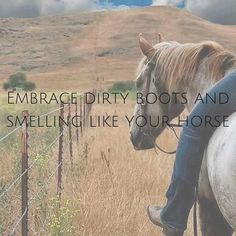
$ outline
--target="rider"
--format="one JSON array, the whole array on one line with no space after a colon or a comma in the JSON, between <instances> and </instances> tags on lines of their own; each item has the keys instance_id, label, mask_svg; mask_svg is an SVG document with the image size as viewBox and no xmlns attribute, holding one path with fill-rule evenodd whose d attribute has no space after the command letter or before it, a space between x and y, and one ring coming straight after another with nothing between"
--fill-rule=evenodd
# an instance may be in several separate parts
<instances>
[{"instance_id":1,"label":"rider","mask_svg":"<svg viewBox=\"0 0 236 236\"><path fill-rule=\"evenodd\" d=\"M167 202L163 208L156 206L148 206L148 214L151 221L156 225L162 227L165 234L169 236L178 236L183 234L187 227L187 220L195 199L196 186L197 186L199 174L205 147L216 128L210 125L206 127L204 126L197 127L190 123L188 125L184 124L183 127L177 149L175 162L172 176L171 183L166 194ZM203 103L201 102L197 103L189 116L190 120L195 116L205 117L210 114L213 117L217 116L222 117L233 114L236 110L236 70L228 74L224 78L214 85L212 89L207 94L214 98L214 94L226 93L229 97L229 101L223 105L220 105L220 101ZM206 97L202 100L205 101Z\"/></svg>"}]
</instances>

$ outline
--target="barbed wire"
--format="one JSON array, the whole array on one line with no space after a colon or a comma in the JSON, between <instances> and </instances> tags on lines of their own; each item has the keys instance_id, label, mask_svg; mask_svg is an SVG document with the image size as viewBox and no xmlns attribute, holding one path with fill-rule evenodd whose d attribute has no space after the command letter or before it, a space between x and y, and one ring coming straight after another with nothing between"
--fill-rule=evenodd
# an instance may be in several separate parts
<instances>
[{"instance_id":1,"label":"barbed wire","mask_svg":"<svg viewBox=\"0 0 236 236\"><path fill-rule=\"evenodd\" d=\"M56 109L48 112L44 114L38 116L37 118L33 119L34 121L39 119L40 118L47 116L61 110L63 107L60 107Z\"/></svg>"},{"instance_id":2,"label":"barbed wire","mask_svg":"<svg viewBox=\"0 0 236 236\"><path fill-rule=\"evenodd\" d=\"M47 179L47 182L42 186L41 187L40 191L36 194L37 196L36 197L39 196L40 192L44 189L43 188L49 184L48 180L52 178L55 174L58 169L62 164L62 162L60 162L55 169L49 176ZM66 145L64 147L65 149L68 145L68 144L72 139L72 137L67 144L66 142ZM35 197L34 197L33 197L29 199L29 202L35 199Z\"/></svg>"},{"instance_id":3,"label":"barbed wire","mask_svg":"<svg viewBox=\"0 0 236 236\"><path fill-rule=\"evenodd\" d=\"M58 169L62 164L62 162L60 162L55 169L49 176L47 179L47 182L42 186L41 187L41 188L36 195L33 196L29 201L29 203L36 199L36 198L40 200L41 200L42 197L39 197L40 193L42 192L44 188L48 186L50 182L49 180L51 180L56 174ZM45 219L42 223L42 226L40 231L38 232L36 232L32 235L38 235L44 230L45 232L45 226L47 219L47 215ZM69 142L75 138L75 136L73 137L71 137L65 145L64 148L66 148L68 146ZM29 230L32 230L32 228L31 226Z\"/></svg>"},{"instance_id":4,"label":"barbed wire","mask_svg":"<svg viewBox=\"0 0 236 236\"><path fill-rule=\"evenodd\" d=\"M20 218L18 218L10 234L9 235L9 236L13 235L13 234L19 225L26 213L27 213L28 209L27 207L23 213Z\"/></svg>"},{"instance_id":5,"label":"barbed wire","mask_svg":"<svg viewBox=\"0 0 236 236\"><path fill-rule=\"evenodd\" d=\"M25 173L33 167L36 162L40 159L42 155L46 154L50 149L63 134L68 127L62 131L54 140L40 155L37 156L39 157L34 159L34 160L27 169L18 176L0 195L0 201L1 199L6 193L12 189L12 187L20 181L23 175L25 175Z\"/></svg>"},{"instance_id":6,"label":"barbed wire","mask_svg":"<svg viewBox=\"0 0 236 236\"><path fill-rule=\"evenodd\" d=\"M69 129L68 125L46 148L42 150L42 151L38 156L38 157L34 159L27 169L16 178L5 190L0 193L0 199L8 193L13 187L14 186L20 182L21 178L32 168L39 159L41 159L42 155L47 153L51 148L57 141L65 132L65 131ZM62 165L62 160L56 167L52 173L47 177L47 179L46 183L42 186L40 190L29 199L29 203L31 203L36 199L41 199L40 194L46 186L47 188L50 183L50 180L55 176L57 172L59 167ZM20 223L29 209L29 207L27 207L20 217L17 218L15 222L14 226L11 231L9 229L10 234L8 235L13 235ZM18 126L13 130L0 139L0 142L4 140L12 134L22 127L23 126ZM34 120L36 120L42 117L49 115L62 109L64 108L62 107L53 110L39 116ZM45 230L45 226L47 221L48 216L46 216L46 218L42 223L42 219L41 221L42 227L40 231L38 233L36 232L33 234L41 234L39 233L43 231L41 230ZM72 135L68 140L69 141L65 143L64 148L68 146L68 145L75 136ZM32 229L32 228L33 227L29 228Z\"/></svg>"},{"instance_id":7,"label":"barbed wire","mask_svg":"<svg viewBox=\"0 0 236 236\"><path fill-rule=\"evenodd\" d=\"M50 181L56 174L58 170L58 169L62 164L62 162L60 162L54 170L49 176L47 179L47 180L46 184L43 185L38 193L33 196L29 199L29 203L30 203L36 199L37 199L37 196L40 200L39 196L42 191L43 191L44 187L49 185ZM28 168L11 184L12 185L8 187L7 191L9 191L14 185L17 180L18 182L18 179L22 179L21 178L28 170L32 168L32 167L36 162L40 158L36 158ZM28 209L28 207L18 220L15 225L10 234L11 235L13 234L22 220ZM61 134L56 137L52 143L48 146L46 150L44 150L44 153L46 153L53 145L64 133L67 129L68 131L68 127L62 131ZM43 226L43 230L44 229L46 221L46 219L43 223L42 221ZM68 142L64 147L68 146ZM0 198L4 195L2 194L1 193ZM71 137L71 139L69 141L73 139ZM41 228L40 233L42 230ZM29 228L32 229L32 228L33 227ZM5 193L4 194L5 196Z\"/></svg>"},{"instance_id":8,"label":"barbed wire","mask_svg":"<svg viewBox=\"0 0 236 236\"><path fill-rule=\"evenodd\" d=\"M54 170L49 176L47 179L46 185L45 183L38 192L38 193L29 199L29 203L33 203L31 202L34 201L36 199L42 200L40 199L43 198L39 196L41 192L42 192L45 187L48 187L49 183L50 185L50 180L55 176L58 170L58 169L62 164L62 162L60 162ZM45 227L46 219L43 223L42 221L43 228ZM32 228L31 226L29 230L32 230ZM43 230L41 229L39 232L40 232ZM47 217L46 218L47 220Z\"/></svg>"},{"instance_id":9,"label":"barbed wire","mask_svg":"<svg viewBox=\"0 0 236 236\"><path fill-rule=\"evenodd\" d=\"M4 141L5 139L15 132L20 128L22 127L20 126L17 127L13 130L11 131L7 134L0 138L0 142Z\"/></svg>"},{"instance_id":10,"label":"barbed wire","mask_svg":"<svg viewBox=\"0 0 236 236\"><path fill-rule=\"evenodd\" d=\"M38 196L39 198L39 194L43 191L44 187L47 187L49 184L50 183L49 180L51 180L52 177L56 174L58 169L62 164L62 162L60 162L52 173L48 176L47 181L43 186L42 185L40 191L38 191L38 193L33 196L29 199L29 203L36 199Z\"/></svg>"},{"instance_id":11,"label":"barbed wire","mask_svg":"<svg viewBox=\"0 0 236 236\"><path fill-rule=\"evenodd\" d=\"M33 119L33 121L39 120L38 119L52 114L63 109L63 107L60 107L56 109L43 114L38 116L37 118ZM69 103L63 103L64 105L64 109L69 106Z\"/></svg>"},{"instance_id":12,"label":"barbed wire","mask_svg":"<svg viewBox=\"0 0 236 236\"><path fill-rule=\"evenodd\" d=\"M31 120L35 121L39 119L40 118L44 117L48 115L50 115L56 112L61 110L63 108L62 107L58 108L54 110L48 112L38 116L37 118ZM23 126L20 126L22 125L18 126L14 129L2 137L0 138L0 142L4 141L5 139L15 132Z\"/></svg>"}]
</instances>

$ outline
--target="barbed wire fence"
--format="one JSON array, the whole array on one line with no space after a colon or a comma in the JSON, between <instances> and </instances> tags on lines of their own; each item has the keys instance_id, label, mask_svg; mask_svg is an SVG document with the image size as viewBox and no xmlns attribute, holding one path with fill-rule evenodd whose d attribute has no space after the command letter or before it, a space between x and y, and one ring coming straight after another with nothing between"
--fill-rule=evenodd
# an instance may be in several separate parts
<instances>
[{"instance_id":1,"label":"barbed wire fence","mask_svg":"<svg viewBox=\"0 0 236 236\"><path fill-rule=\"evenodd\" d=\"M21 170L17 177L12 180L9 184L0 191L0 203L3 199L8 197L9 192L13 190L16 186L20 185L21 192L20 196L14 196L20 198L21 202L21 213L13 220L13 224L5 230L4 235L15 235L28 236L30 231L34 228L30 221L28 214L32 204L35 200L40 199L40 193L50 184L53 177L57 176L56 193L59 203L59 208L63 190L62 184L63 182L63 162L68 160L64 160L64 153L65 148L69 147L70 165L73 166L73 143L79 143L85 131L85 127L87 120L92 108L92 103L88 102L86 103L84 96L80 95L78 102L73 104L69 101L65 104L61 103L59 108L55 109L44 114L39 115L35 120L59 112L59 130L58 134L49 145L40 152L40 154L33 158L29 154L29 150L35 148L29 145L30 138L29 131L29 117L30 115L28 111L22 111L22 118L23 120L22 125L18 126L8 133L0 137L0 144L9 137L16 134L20 130L20 137L19 137L21 145ZM33 171L37 161L49 152L58 143L58 150L56 168L52 170L38 192L33 194L29 199L29 191L30 193L29 183L31 180L29 177L29 170ZM47 216L41 224L41 229L37 232L33 235L40 235L40 233L46 230L45 228L47 221ZM76 118L76 124L72 125L71 119L72 115L72 110L74 111L74 115ZM66 114L69 121L66 128L63 121ZM66 137L64 133L68 132L68 139L67 144L65 141ZM96 95L96 89L90 92ZM80 123L78 122L78 118L83 121ZM75 135L71 134L74 129Z\"/></svg>"}]
</instances>

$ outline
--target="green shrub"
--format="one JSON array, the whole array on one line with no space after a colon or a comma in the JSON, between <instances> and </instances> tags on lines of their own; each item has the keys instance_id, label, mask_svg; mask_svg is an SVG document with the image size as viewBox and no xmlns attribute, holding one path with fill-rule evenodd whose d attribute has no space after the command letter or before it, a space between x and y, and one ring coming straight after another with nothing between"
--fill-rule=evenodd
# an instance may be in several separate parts
<instances>
[{"instance_id":1,"label":"green shrub","mask_svg":"<svg viewBox=\"0 0 236 236\"><path fill-rule=\"evenodd\" d=\"M118 81L120 82L116 82L107 90L110 92L118 92L116 91L122 92L131 91L135 91L136 87L135 89L135 85L134 81Z\"/></svg>"},{"instance_id":2,"label":"green shrub","mask_svg":"<svg viewBox=\"0 0 236 236\"><path fill-rule=\"evenodd\" d=\"M20 72L17 73L12 75L8 78L8 82L7 82L3 84L3 88L6 90L13 89L21 89L25 91L31 91L35 89L36 87L36 86L33 82L27 81L26 76L24 73Z\"/></svg>"},{"instance_id":3,"label":"green shrub","mask_svg":"<svg viewBox=\"0 0 236 236\"><path fill-rule=\"evenodd\" d=\"M75 235L75 231L76 229L73 225L73 220L77 211L76 212L72 206L71 207L71 203L68 199L64 204L64 206L60 206L60 202L58 198L52 198L49 207L50 212L49 213L49 218L47 222L48 224L48 235L55 236Z\"/></svg>"}]
</instances>

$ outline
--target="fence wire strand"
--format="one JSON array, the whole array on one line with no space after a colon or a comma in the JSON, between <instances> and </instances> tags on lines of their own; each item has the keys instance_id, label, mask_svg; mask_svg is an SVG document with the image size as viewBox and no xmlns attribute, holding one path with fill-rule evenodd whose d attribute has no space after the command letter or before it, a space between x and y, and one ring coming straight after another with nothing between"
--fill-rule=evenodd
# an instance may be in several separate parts
<instances>
[{"instance_id":1,"label":"fence wire strand","mask_svg":"<svg viewBox=\"0 0 236 236\"><path fill-rule=\"evenodd\" d=\"M68 131L68 127L67 127L59 134L47 148L43 150L43 151L39 157L34 160L27 169L12 182L7 188L7 189L0 194L0 200L6 193L12 189L12 187L20 181L23 175L25 175L34 165L40 158L42 154L46 154L50 149L56 142L64 133L67 129ZM42 191L44 187L50 183L49 180L56 174L58 169L62 164L62 162L58 164L56 168L51 174L48 178L47 182L41 189L38 193L38 194L30 198L29 202L31 202L37 198ZM21 216L20 219L19 217L14 225L14 226L9 235L11 236L14 233L24 217L28 210L28 208L26 208L24 212ZM20 128L22 127L20 126L19 126L9 133L2 138L0 140L1 141L5 139ZM37 119L40 117L46 116L62 109L62 107L59 108L44 114L38 117Z\"/></svg>"},{"instance_id":2,"label":"fence wire strand","mask_svg":"<svg viewBox=\"0 0 236 236\"><path fill-rule=\"evenodd\" d=\"M7 134L0 138L0 142L4 141L7 137L8 139L8 137L22 127L20 126L17 127L13 130L11 131Z\"/></svg>"},{"instance_id":3,"label":"fence wire strand","mask_svg":"<svg viewBox=\"0 0 236 236\"><path fill-rule=\"evenodd\" d=\"M61 110L63 108L61 107L59 108L58 108L54 110L48 112L44 114L38 116L37 118L33 119L34 121L38 120L38 119L52 114L56 112Z\"/></svg>"},{"instance_id":4,"label":"fence wire strand","mask_svg":"<svg viewBox=\"0 0 236 236\"><path fill-rule=\"evenodd\" d=\"M35 158L26 170L22 173L10 184L8 186L5 190L0 193L0 199L8 193L13 187L14 186L19 183L22 177L23 176L32 168L39 159L41 159L41 156L47 153L58 140L65 132L65 131L69 129L68 125L46 148L41 151L37 158ZM41 185L40 190L29 199L29 203L31 203L37 199L41 199L40 193L42 192L44 188L49 186L50 182L50 181L56 174L59 168L62 164L62 160L46 179L46 183L42 186ZM12 228L12 230L8 229L9 234L7 235L13 235L19 225L29 209L29 207L27 207L20 217L16 218L14 225ZM11 131L7 134L0 138L0 143L23 126L20 125L13 130ZM48 112L44 114L40 115L36 118L33 120L37 120L41 117L44 117L60 110L64 108L62 107L61 107L54 110ZM48 216L46 216L44 221L41 221L42 226L39 232L35 232L34 235L36 234L38 235L43 231L45 231L45 227L47 220ZM66 148L71 141L74 139L73 135L69 138L67 143L65 143L64 148ZM33 230L31 226L28 231Z\"/></svg>"},{"instance_id":5,"label":"fence wire strand","mask_svg":"<svg viewBox=\"0 0 236 236\"><path fill-rule=\"evenodd\" d=\"M9 235L9 236L13 235L13 234L19 225L25 215L28 210L28 208L26 208L24 212L21 216L21 217L17 219L16 223L15 223L13 228L10 234Z\"/></svg>"},{"instance_id":6,"label":"fence wire strand","mask_svg":"<svg viewBox=\"0 0 236 236\"><path fill-rule=\"evenodd\" d=\"M40 192L42 192L42 191L44 187L49 185L50 182L48 181L58 172L56 172L58 169L62 164L62 162L60 162L52 173L48 176L47 181L43 186L42 185L40 190L36 195L35 197L35 195L29 199L29 203L35 199L35 198L39 196ZM68 142L64 147L65 149L68 145Z\"/></svg>"},{"instance_id":7,"label":"fence wire strand","mask_svg":"<svg viewBox=\"0 0 236 236\"><path fill-rule=\"evenodd\" d=\"M68 127L62 131L60 135L56 137L52 143L41 153L41 155L37 156L39 157L35 159L34 160L27 169L16 178L0 195L0 201L2 197L8 192L12 189L12 187L20 181L23 175L25 175L26 172L30 170L41 157L42 154L45 154L50 150L50 149L63 134Z\"/></svg>"},{"instance_id":8,"label":"fence wire strand","mask_svg":"<svg viewBox=\"0 0 236 236\"><path fill-rule=\"evenodd\" d=\"M60 162L55 169L50 175L47 180L47 181L41 188L38 192L38 193L33 196L29 199L29 203L31 203L35 200L37 200L35 199L41 200L42 197L39 196L42 191L43 191L44 187L48 187L49 183L50 185L50 180L55 176L58 170L58 169L62 164L62 162ZM45 231L45 227L46 219L43 223L42 221L43 228ZM32 230L32 228L31 226L29 230ZM43 230L41 229L39 232L40 232ZM46 218L47 220L47 217ZM35 236L35 233L34 234Z\"/></svg>"},{"instance_id":9,"label":"fence wire strand","mask_svg":"<svg viewBox=\"0 0 236 236\"><path fill-rule=\"evenodd\" d=\"M10 136L12 134L22 127L23 126L18 126L13 130L11 131L7 134L0 138L0 142L4 141L4 140ZM39 119L40 118L44 117L48 115L50 115L62 109L62 107L58 108L54 110L48 112L44 114L38 116L37 118L33 119L35 121Z\"/></svg>"},{"instance_id":10,"label":"fence wire strand","mask_svg":"<svg viewBox=\"0 0 236 236\"><path fill-rule=\"evenodd\" d=\"M40 194L43 190L46 185L47 188L50 183L50 180L55 176L58 170L58 169L62 164L62 162L60 162L55 169L49 176L47 179L47 182L42 186L41 187L41 188L36 195L32 196L29 201L29 203L36 199L41 200L42 197L39 197ZM45 231L45 226L47 219L47 215L45 219L42 223L41 231L40 229L39 232L36 232L32 235L38 235L43 231ZM72 139L76 137L72 137L67 141L69 142L65 144L64 148L66 148L71 140L74 140ZM31 226L29 230L33 230Z\"/></svg>"}]
</instances>

